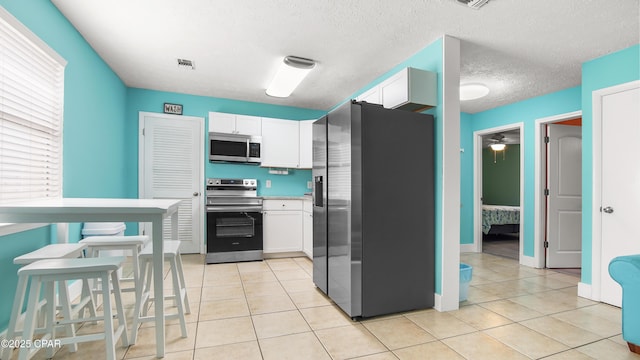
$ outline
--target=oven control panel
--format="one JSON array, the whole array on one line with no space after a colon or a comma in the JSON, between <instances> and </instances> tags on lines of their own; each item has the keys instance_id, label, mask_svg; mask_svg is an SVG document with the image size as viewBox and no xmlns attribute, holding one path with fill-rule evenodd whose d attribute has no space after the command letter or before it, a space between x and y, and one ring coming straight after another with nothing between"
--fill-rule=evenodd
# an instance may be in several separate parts
<instances>
[{"instance_id":1,"label":"oven control panel","mask_svg":"<svg viewBox=\"0 0 640 360\"><path fill-rule=\"evenodd\" d=\"M257 179L227 179L215 178L207 179L207 186L227 186L248 187L257 187Z\"/></svg>"},{"instance_id":2,"label":"oven control panel","mask_svg":"<svg viewBox=\"0 0 640 360\"><path fill-rule=\"evenodd\" d=\"M256 198L257 196L258 179L237 179L215 178L208 178L206 189L207 198L225 197L230 198ZM206 203L209 203L208 199Z\"/></svg>"}]
</instances>

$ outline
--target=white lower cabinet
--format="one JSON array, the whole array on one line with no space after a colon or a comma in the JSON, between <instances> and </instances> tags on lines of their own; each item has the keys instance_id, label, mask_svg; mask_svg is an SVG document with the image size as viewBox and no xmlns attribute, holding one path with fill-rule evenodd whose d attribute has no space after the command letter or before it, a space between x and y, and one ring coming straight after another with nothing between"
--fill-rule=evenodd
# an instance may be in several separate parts
<instances>
[{"instance_id":1,"label":"white lower cabinet","mask_svg":"<svg viewBox=\"0 0 640 360\"><path fill-rule=\"evenodd\" d=\"M303 220L303 252L311 259L313 259L313 219L312 204L311 200L303 200L303 214L302 212Z\"/></svg>"},{"instance_id":2,"label":"white lower cabinet","mask_svg":"<svg viewBox=\"0 0 640 360\"><path fill-rule=\"evenodd\" d=\"M303 224L302 207L302 200L271 200L265 199L263 203L263 253L296 252L302 251Z\"/></svg>"}]
</instances>

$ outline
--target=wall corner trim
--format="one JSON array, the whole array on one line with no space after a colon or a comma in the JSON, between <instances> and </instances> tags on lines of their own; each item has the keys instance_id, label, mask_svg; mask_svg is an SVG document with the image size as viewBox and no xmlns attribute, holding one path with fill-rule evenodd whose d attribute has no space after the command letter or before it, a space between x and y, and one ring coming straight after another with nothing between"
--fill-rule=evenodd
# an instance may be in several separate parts
<instances>
[{"instance_id":1,"label":"wall corner trim","mask_svg":"<svg viewBox=\"0 0 640 360\"><path fill-rule=\"evenodd\" d=\"M440 267L441 281L441 300L439 308L445 311L459 309L459 274L460 252L460 108L459 92L460 72L460 39L445 35L443 39L442 51L443 61L442 90L442 158L443 169L442 190L442 217L440 225L442 229L441 240Z\"/></svg>"},{"instance_id":2,"label":"wall corner trim","mask_svg":"<svg viewBox=\"0 0 640 360\"><path fill-rule=\"evenodd\" d=\"M593 299L592 288L591 284L588 284L581 282L578 283L578 289L577 294L580 298L581 297L596 301L599 301L599 299L594 298Z\"/></svg>"}]
</instances>

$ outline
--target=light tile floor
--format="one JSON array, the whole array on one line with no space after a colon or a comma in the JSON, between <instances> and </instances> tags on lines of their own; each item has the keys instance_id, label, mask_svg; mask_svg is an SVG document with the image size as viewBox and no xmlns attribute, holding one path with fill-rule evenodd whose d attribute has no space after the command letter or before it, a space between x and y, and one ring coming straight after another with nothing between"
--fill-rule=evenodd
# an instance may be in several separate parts
<instances>
[{"instance_id":1,"label":"light tile floor","mask_svg":"<svg viewBox=\"0 0 640 360\"><path fill-rule=\"evenodd\" d=\"M467 299L457 311L439 312L432 309L398 314L354 322L337 308L312 284L312 262L305 258L270 259L263 262L205 265L202 255L184 255L183 260L192 313L187 316L189 336L181 339L178 321L168 321L166 359L366 359L370 360L407 359L640 359L638 355L629 352L621 336L621 316L619 308L576 297L578 277L547 270L523 267L513 260L481 253L461 255L461 261L473 265L473 276ZM141 329L137 343L127 348L118 348L121 359L153 359L155 352L153 325L147 322ZM73 359L100 358L104 353L102 341L80 345L80 352L71 355L63 347L53 359ZM90 325L80 331L89 331Z\"/></svg>"}]
</instances>

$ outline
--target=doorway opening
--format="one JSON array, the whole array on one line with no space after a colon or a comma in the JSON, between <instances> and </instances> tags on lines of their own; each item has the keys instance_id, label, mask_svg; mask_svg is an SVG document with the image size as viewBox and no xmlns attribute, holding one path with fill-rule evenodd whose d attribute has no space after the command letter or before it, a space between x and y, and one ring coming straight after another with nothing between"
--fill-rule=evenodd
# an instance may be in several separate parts
<instances>
[{"instance_id":1,"label":"doorway opening","mask_svg":"<svg viewBox=\"0 0 640 360\"><path fill-rule=\"evenodd\" d=\"M522 212L523 196L524 141L523 130L523 122L474 132L474 197L475 201L474 212L474 242L477 252L484 252L517 260L521 262L523 251Z\"/></svg>"},{"instance_id":2,"label":"doorway opening","mask_svg":"<svg viewBox=\"0 0 640 360\"><path fill-rule=\"evenodd\" d=\"M534 266L540 268L555 268L576 276L580 276L582 243L581 238L581 192L581 158L582 154L581 139L581 110L536 120L535 133L535 153L534 238Z\"/></svg>"},{"instance_id":3,"label":"doorway opening","mask_svg":"<svg viewBox=\"0 0 640 360\"><path fill-rule=\"evenodd\" d=\"M143 112L139 112L138 165L138 191L140 199L149 198L181 199L178 220L178 238L181 242L180 253L205 253L204 244L204 203L201 196L204 192L204 132L204 118L188 116ZM152 230L149 223L139 223L139 234L150 234ZM164 233L171 231L171 221L165 220L163 228Z\"/></svg>"}]
</instances>

